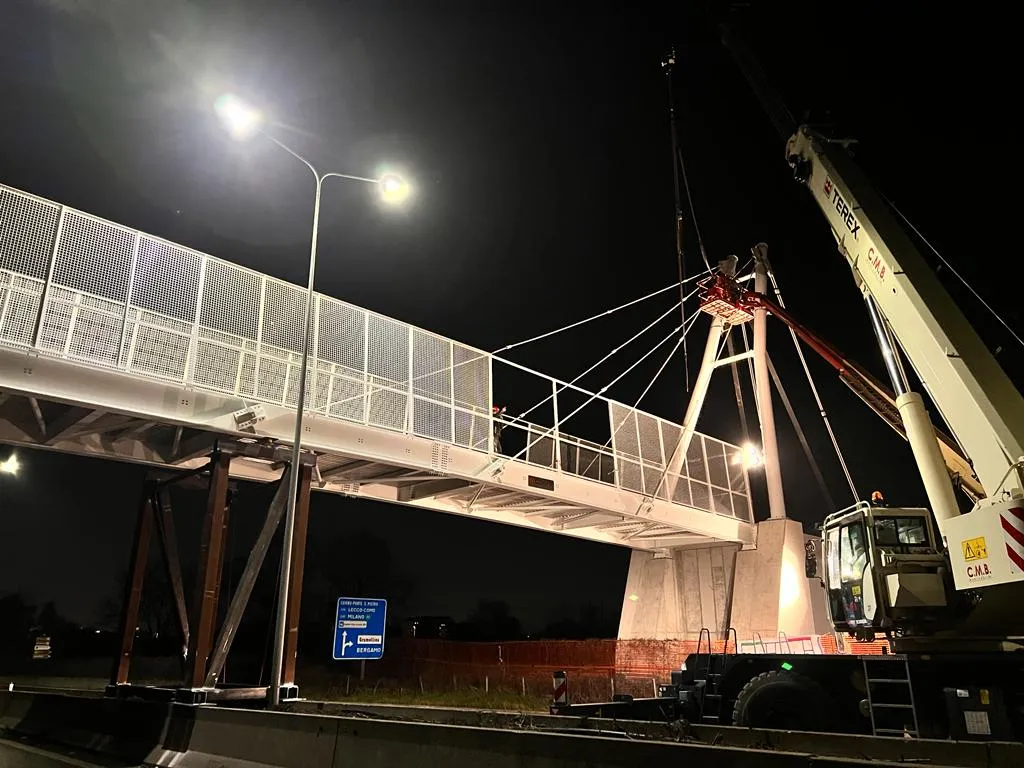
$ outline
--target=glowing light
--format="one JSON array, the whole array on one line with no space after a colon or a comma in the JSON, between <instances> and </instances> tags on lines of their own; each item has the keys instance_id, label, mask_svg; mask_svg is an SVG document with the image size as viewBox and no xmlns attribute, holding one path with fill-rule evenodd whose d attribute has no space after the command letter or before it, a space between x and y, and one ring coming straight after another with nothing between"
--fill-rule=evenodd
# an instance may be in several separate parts
<instances>
[{"instance_id":1,"label":"glowing light","mask_svg":"<svg viewBox=\"0 0 1024 768\"><path fill-rule=\"evenodd\" d=\"M630 594L627 599L631 601L631 602L635 602L639 600L639 599L638 595L634 594Z\"/></svg>"},{"instance_id":2,"label":"glowing light","mask_svg":"<svg viewBox=\"0 0 1024 768\"><path fill-rule=\"evenodd\" d=\"M258 131L263 122L261 113L233 94L224 94L217 99L213 107L230 134L237 139L245 139L250 137Z\"/></svg>"},{"instance_id":3,"label":"glowing light","mask_svg":"<svg viewBox=\"0 0 1024 768\"><path fill-rule=\"evenodd\" d=\"M397 205L406 201L411 193L411 188L409 184L399 176L392 173L382 175L378 182L381 197L382 201L390 205Z\"/></svg>"},{"instance_id":4,"label":"glowing light","mask_svg":"<svg viewBox=\"0 0 1024 768\"><path fill-rule=\"evenodd\" d=\"M796 569L788 559L784 560L781 571L780 586L780 607L787 608L793 605L797 602L801 595L800 585Z\"/></svg>"},{"instance_id":5,"label":"glowing light","mask_svg":"<svg viewBox=\"0 0 1024 768\"><path fill-rule=\"evenodd\" d=\"M11 454L6 460L0 463L0 474L8 474L12 476L16 476L20 468L20 464L16 455Z\"/></svg>"},{"instance_id":6,"label":"glowing light","mask_svg":"<svg viewBox=\"0 0 1024 768\"><path fill-rule=\"evenodd\" d=\"M736 454L732 457L732 464L737 466L741 465L746 469L752 469L760 467L763 463L763 459L759 450L754 444L748 442L744 444Z\"/></svg>"}]
</instances>

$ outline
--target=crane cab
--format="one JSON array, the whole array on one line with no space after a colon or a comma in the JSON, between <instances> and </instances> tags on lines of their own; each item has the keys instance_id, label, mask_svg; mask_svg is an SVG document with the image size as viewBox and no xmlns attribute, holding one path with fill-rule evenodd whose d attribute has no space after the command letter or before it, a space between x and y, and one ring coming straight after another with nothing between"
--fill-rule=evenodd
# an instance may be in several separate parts
<instances>
[{"instance_id":1,"label":"crane cab","mask_svg":"<svg viewBox=\"0 0 1024 768\"><path fill-rule=\"evenodd\" d=\"M936 630L947 612L951 582L946 560L929 511L922 508L889 508L860 503L826 517L823 525L824 579L830 617L835 629L869 641L879 634L898 636Z\"/></svg>"}]
</instances>

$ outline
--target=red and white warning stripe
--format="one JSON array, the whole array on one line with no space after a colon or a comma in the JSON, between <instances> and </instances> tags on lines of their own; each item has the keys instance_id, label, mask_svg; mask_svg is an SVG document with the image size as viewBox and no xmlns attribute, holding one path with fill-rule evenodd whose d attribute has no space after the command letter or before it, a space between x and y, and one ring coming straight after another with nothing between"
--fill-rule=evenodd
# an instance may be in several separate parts
<instances>
[{"instance_id":1,"label":"red and white warning stripe","mask_svg":"<svg viewBox=\"0 0 1024 768\"><path fill-rule=\"evenodd\" d=\"M1014 507L1006 510L1000 514L1007 554L1012 564L1011 571L1024 572L1024 508Z\"/></svg>"},{"instance_id":2,"label":"red and white warning stripe","mask_svg":"<svg viewBox=\"0 0 1024 768\"><path fill-rule=\"evenodd\" d=\"M563 671L555 671L552 676L553 684L553 698L554 704L567 704L567 684L566 673Z\"/></svg>"}]
</instances>

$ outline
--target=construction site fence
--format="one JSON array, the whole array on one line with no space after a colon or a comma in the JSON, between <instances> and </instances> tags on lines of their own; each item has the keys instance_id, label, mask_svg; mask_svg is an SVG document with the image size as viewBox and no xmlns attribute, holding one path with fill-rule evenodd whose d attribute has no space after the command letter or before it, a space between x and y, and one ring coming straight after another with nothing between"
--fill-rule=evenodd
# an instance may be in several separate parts
<instances>
[{"instance_id":1,"label":"construction site fence","mask_svg":"<svg viewBox=\"0 0 1024 768\"><path fill-rule=\"evenodd\" d=\"M491 681L541 675L549 679L552 672L561 671L573 674L667 679L671 672L679 668L689 654L708 651L708 640L535 640L504 642L462 642L446 640L397 638L389 642L384 658L367 664L363 676L417 679L488 676ZM710 649L714 653L764 653L873 655L889 652L886 641L870 643L853 642L845 638L830 634L736 640L712 639Z\"/></svg>"},{"instance_id":2,"label":"construction site fence","mask_svg":"<svg viewBox=\"0 0 1024 768\"><path fill-rule=\"evenodd\" d=\"M456 694L462 701L468 696L501 696L510 704L512 696L534 701L551 697L553 672L565 672L568 680L568 699L574 702L602 700L622 693L637 696L657 696L659 685L669 682L672 671L678 670L689 654L709 649L705 640L542 640L493 643L399 638L389 641L384 658L375 661L304 665L300 656L298 682L305 695L330 699L358 698L364 692L398 695L418 694L444 701L447 694ZM835 635L788 636L783 635L769 640L759 637L744 641L713 639L710 646L713 653L779 653L790 653L876 655L890 651L885 641L870 643L854 642Z\"/></svg>"}]
</instances>

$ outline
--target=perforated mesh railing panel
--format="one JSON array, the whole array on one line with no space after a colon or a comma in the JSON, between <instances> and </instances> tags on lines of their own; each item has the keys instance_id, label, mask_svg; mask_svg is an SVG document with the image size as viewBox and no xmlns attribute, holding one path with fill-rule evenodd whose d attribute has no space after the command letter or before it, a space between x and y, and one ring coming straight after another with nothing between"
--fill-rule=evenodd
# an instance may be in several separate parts
<instances>
[{"instance_id":1,"label":"perforated mesh railing panel","mask_svg":"<svg viewBox=\"0 0 1024 768\"><path fill-rule=\"evenodd\" d=\"M240 408L254 401L294 407L298 398L306 294L303 288L0 185L0 345L37 348L37 352L238 397ZM306 408L321 415L454 444L487 453L492 450L495 424L491 414L494 365L506 361L432 333L319 294L313 304ZM745 470L732 460L740 449L696 432L688 447L682 473L665 477L664 469L680 438L679 426L609 400L607 442L571 437L560 423L524 424L525 448L513 458L646 494L750 521L750 503ZM553 380L530 372L550 392Z\"/></svg>"},{"instance_id":2,"label":"perforated mesh railing panel","mask_svg":"<svg viewBox=\"0 0 1024 768\"><path fill-rule=\"evenodd\" d=\"M751 522L748 480L739 447L696 432L691 437L680 472L667 472L666 467L680 448L682 427L610 400L609 411L616 472L620 486L646 495L672 501Z\"/></svg>"},{"instance_id":3,"label":"perforated mesh railing panel","mask_svg":"<svg viewBox=\"0 0 1024 768\"><path fill-rule=\"evenodd\" d=\"M147 236L141 236L133 274L121 356L125 370L181 381L186 376L203 262L199 254Z\"/></svg>"},{"instance_id":4,"label":"perforated mesh railing panel","mask_svg":"<svg viewBox=\"0 0 1024 768\"><path fill-rule=\"evenodd\" d=\"M12 344L33 345L37 318L55 239L61 206L0 187L0 338Z\"/></svg>"}]
</instances>

